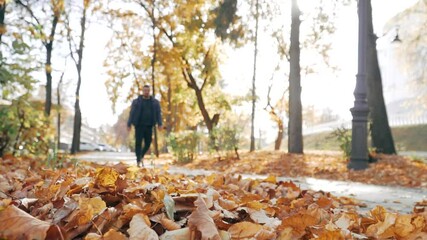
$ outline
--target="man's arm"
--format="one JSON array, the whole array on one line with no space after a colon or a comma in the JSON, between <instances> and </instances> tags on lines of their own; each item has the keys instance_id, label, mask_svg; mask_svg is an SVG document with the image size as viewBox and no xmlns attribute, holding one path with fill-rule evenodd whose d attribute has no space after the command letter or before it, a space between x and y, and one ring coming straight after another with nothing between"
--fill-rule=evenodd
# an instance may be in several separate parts
<instances>
[{"instance_id":1,"label":"man's arm","mask_svg":"<svg viewBox=\"0 0 427 240\"><path fill-rule=\"evenodd\" d=\"M129 117L127 123L128 130L129 129L131 128L132 121L134 117L135 105L135 100L133 100L131 106Z\"/></svg>"}]
</instances>

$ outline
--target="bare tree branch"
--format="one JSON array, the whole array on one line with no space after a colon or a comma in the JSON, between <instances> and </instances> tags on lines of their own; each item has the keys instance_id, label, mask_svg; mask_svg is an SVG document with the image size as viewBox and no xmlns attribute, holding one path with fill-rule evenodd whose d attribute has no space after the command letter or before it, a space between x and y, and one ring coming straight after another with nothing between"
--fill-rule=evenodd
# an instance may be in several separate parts
<instances>
[{"instance_id":1,"label":"bare tree branch","mask_svg":"<svg viewBox=\"0 0 427 240\"><path fill-rule=\"evenodd\" d=\"M39 26L33 23L29 23L31 24L38 30L41 35L45 35L41 26L43 26L40 22L38 18L37 18L32 10L29 6L29 5L24 4L21 0L15 0L15 2L19 5L20 5L25 8L24 9L28 11L32 18L33 19L34 19ZM42 38L42 41L43 45L47 46L48 43L44 40Z\"/></svg>"}]
</instances>

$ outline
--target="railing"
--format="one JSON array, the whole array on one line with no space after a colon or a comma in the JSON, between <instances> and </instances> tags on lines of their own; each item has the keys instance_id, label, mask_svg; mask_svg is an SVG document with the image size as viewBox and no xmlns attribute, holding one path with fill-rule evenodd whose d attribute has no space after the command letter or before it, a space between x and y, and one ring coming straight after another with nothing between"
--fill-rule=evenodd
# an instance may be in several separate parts
<instances>
[{"instance_id":1,"label":"railing","mask_svg":"<svg viewBox=\"0 0 427 240\"><path fill-rule=\"evenodd\" d=\"M344 127L351 130L352 124L352 120L339 120L337 121L329 122L307 127L303 127L303 135L307 135L325 132L329 132L340 127ZM403 115L389 117L389 125L393 127L416 125L427 124L427 113L420 115L405 116Z\"/></svg>"}]
</instances>

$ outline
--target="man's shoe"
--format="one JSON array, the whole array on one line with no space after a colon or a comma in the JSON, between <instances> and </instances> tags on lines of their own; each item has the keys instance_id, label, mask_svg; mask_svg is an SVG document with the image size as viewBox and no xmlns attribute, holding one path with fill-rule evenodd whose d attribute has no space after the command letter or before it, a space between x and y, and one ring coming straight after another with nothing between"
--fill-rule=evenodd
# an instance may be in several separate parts
<instances>
[{"instance_id":1,"label":"man's shoe","mask_svg":"<svg viewBox=\"0 0 427 240\"><path fill-rule=\"evenodd\" d=\"M144 163L141 161L142 162L137 162L137 167L141 167L139 168L143 167L142 168L144 167Z\"/></svg>"}]
</instances>

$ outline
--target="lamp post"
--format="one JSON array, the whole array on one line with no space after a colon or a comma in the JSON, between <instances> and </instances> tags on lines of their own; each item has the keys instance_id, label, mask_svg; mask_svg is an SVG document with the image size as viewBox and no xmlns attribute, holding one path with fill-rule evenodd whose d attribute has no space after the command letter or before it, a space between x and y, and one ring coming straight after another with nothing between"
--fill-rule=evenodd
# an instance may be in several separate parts
<instances>
[{"instance_id":1,"label":"lamp post","mask_svg":"<svg viewBox=\"0 0 427 240\"><path fill-rule=\"evenodd\" d=\"M366 73L367 65L366 67L367 57L367 31L368 23L367 25L368 0L359 0L358 3L359 28L358 41L358 72L356 78L356 85L354 93L355 98L354 107L350 109L353 117L352 122L352 144L350 161L348 165L349 169L359 170L367 168L369 163L367 138L368 134L367 127L367 122L369 110L367 100L367 80Z\"/></svg>"}]
</instances>

